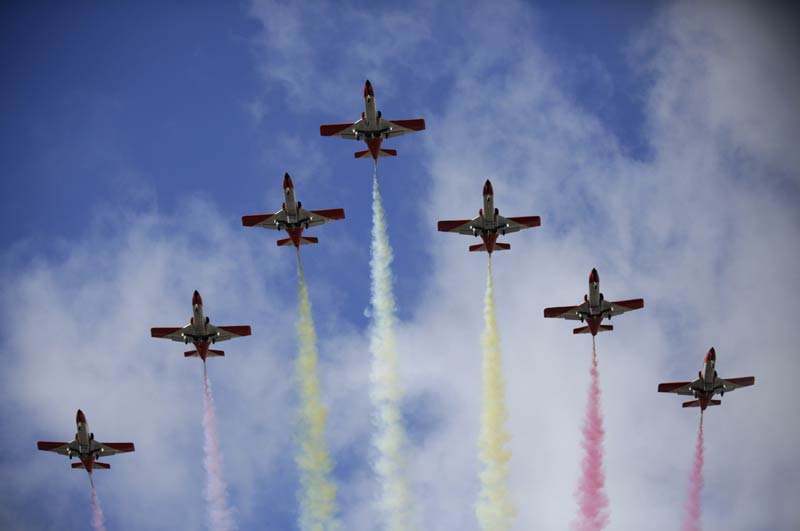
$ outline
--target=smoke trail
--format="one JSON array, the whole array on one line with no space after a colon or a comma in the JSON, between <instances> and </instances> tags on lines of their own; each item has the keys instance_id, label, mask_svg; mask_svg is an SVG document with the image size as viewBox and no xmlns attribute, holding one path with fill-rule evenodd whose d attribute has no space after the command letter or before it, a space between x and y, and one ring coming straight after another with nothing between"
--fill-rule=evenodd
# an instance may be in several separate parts
<instances>
[{"instance_id":1,"label":"smoke trail","mask_svg":"<svg viewBox=\"0 0 800 531\"><path fill-rule=\"evenodd\" d=\"M227 490L223 475L223 469L222 456L217 437L217 428L214 404L209 380L207 374L206 367L204 362L204 413L203 424L205 436L205 442L204 446L205 454L204 462L207 474L205 493L207 504L210 527L214 531L228 531L236 529L227 502Z\"/></svg>"},{"instance_id":2,"label":"smoke trail","mask_svg":"<svg viewBox=\"0 0 800 531\"><path fill-rule=\"evenodd\" d=\"M403 531L411 529L409 489L404 469L403 449L406 437L402 423L400 406L401 394L398 378L394 331L395 317L395 303L392 288L391 262L392 252L388 239L384 214L377 177L377 162L373 179L373 222L371 256L371 280L373 325L371 330L370 349L372 355L371 382L371 398L375 409L374 420L376 431L373 442L378 454L372 465L381 485L378 500L379 508L385 528L391 531Z\"/></svg>"},{"instance_id":3,"label":"smoke trail","mask_svg":"<svg viewBox=\"0 0 800 531\"><path fill-rule=\"evenodd\" d=\"M688 496L684 507L685 513L682 527L683 531L701 531L701 518L700 497L703 484L702 470L704 458L703 415L701 411L700 421L695 450L694 464L690 476Z\"/></svg>"},{"instance_id":4,"label":"smoke trail","mask_svg":"<svg viewBox=\"0 0 800 531\"><path fill-rule=\"evenodd\" d=\"M297 252L299 287L299 321L297 326L299 341L299 353L295 365L300 387L300 417L298 438L300 443L295 459L300 472L301 487L299 525L301 530L318 531L330 530L339 528L336 518L336 487L330 478L332 464L324 437L327 414L327 410L322 402L317 368L318 356L316 334L312 317L308 292L298 248Z\"/></svg>"},{"instance_id":5,"label":"smoke trail","mask_svg":"<svg viewBox=\"0 0 800 531\"><path fill-rule=\"evenodd\" d=\"M515 510L508 487L510 451L504 448L510 437L505 425L508 417L505 401L505 385L501 370L501 352L495 312L491 255L488 264L488 271L484 310L485 328L482 337L483 358L481 431L479 441L480 459L484 466L480 475L481 485L476 511L482 529L493 531L507 530L512 526Z\"/></svg>"},{"instance_id":6,"label":"smoke trail","mask_svg":"<svg viewBox=\"0 0 800 531\"><path fill-rule=\"evenodd\" d=\"M577 531L598 531L604 528L608 522L608 499L604 491L603 448L604 432L600 407L600 393L598 363L594 337L593 338L593 360L590 373L591 379L586 415L583 430L583 446L585 453L582 465L582 475L576 495L578 499L579 509L578 521L572 527Z\"/></svg>"},{"instance_id":7,"label":"smoke trail","mask_svg":"<svg viewBox=\"0 0 800 531\"><path fill-rule=\"evenodd\" d=\"M92 521L93 527L95 531L105 531L105 524L104 515L100 506L99 501L93 482L93 480L90 473L91 497L92 510L93 516Z\"/></svg>"}]
</instances>

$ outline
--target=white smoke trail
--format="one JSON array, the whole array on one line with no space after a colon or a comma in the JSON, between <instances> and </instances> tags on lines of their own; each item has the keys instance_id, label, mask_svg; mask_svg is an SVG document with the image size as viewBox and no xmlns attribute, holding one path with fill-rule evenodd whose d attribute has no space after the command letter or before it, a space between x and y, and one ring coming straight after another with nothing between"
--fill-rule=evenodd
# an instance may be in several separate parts
<instances>
[{"instance_id":1,"label":"white smoke trail","mask_svg":"<svg viewBox=\"0 0 800 531\"><path fill-rule=\"evenodd\" d=\"M482 398L481 429L479 442L480 458L484 468L480 475L481 485L476 511L481 529L489 531L500 531L510 529L515 515L515 509L508 486L511 451L505 448L510 439L506 426L508 414L505 402L505 385L502 373L500 342L496 319L493 289L493 279L490 255L488 265L488 274L484 308L485 328L482 337L483 360L482 367Z\"/></svg>"},{"instance_id":2,"label":"white smoke trail","mask_svg":"<svg viewBox=\"0 0 800 531\"><path fill-rule=\"evenodd\" d=\"M297 253L299 286L299 320L297 328L299 343L299 353L295 364L297 377L300 385L299 435L299 446L295 455L295 460L300 472L301 487L299 525L302 531L328 531L341 528L336 520L336 487L330 477L333 466L324 437L327 415L327 411L322 401L317 367L318 361L317 338L311 312L310 300L298 249Z\"/></svg>"},{"instance_id":3,"label":"white smoke trail","mask_svg":"<svg viewBox=\"0 0 800 531\"><path fill-rule=\"evenodd\" d=\"M222 455L217 436L217 427L214 404L209 380L207 374L206 367L204 362L204 414L203 423L205 438L204 448L205 452L204 463L207 475L205 493L210 527L212 531L231 531L236 528L227 501L227 490L223 475L223 468Z\"/></svg>"},{"instance_id":4,"label":"white smoke trail","mask_svg":"<svg viewBox=\"0 0 800 531\"><path fill-rule=\"evenodd\" d=\"M100 506L99 500L94 486L92 477L90 472L91 497L92 511L93 515L92 522L94 531L106 531L105 524L104 515Z\"/></svg>"},{"instance_id":5,"label":"white smoke trail","mask_svg":"<svg viewBox=\"0 0 800 531\"><path fill-rule=\"evenodd\" d=\"M374 420L376 430L373 443L378 453L373 466L380 483L378 501L380 514L385 528L391 531L404 531L411 529L410 496L408 483L404 473L405 464L403 455L406 437L402 422L400 404L402 395L398 379L394 329L396 319L391 270L392 252L387 235L385 217L378 183L376 162L373 180L373 222L371 255L372 326L370 342L370 350L372 355L371 382L371 397L375 411Z\"/></svg>"}]
</instances>

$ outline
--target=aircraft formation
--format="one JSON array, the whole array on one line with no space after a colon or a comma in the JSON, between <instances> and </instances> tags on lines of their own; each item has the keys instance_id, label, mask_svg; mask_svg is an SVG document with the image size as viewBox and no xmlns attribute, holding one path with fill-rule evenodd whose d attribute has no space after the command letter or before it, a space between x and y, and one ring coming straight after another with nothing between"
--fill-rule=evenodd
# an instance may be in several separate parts
<instances>
[{"instance_id":1,"label":"aircraft formation","mask_svg":"<svg viewBox=\"0 0 800 531\"><path fill-rule=\"evenodd\" d=\"M373 85L367 80L363 88L364 110L356 122L320 125L320 134L365 142L367 149L354 153L355 158L371 158L377 166L379 158L396 156L398 151L382 147L385 140L422 130L426 128L424 119L385 120L377 109ZM304 235L305 230L345 218L344 209L306 210L298 199L290 175L285 173L282 185L284 199L280 209L273 213L244 215L241 219L243 226L285 231L289 237L276 241L277 246L294 246L298 252L301 246L318 243L318 238ZM540 216L503 217L494 203L494 190L490 180L485 180L482 193L483 202L477 216L471 219L438 221L437 230L482 238L482 242L468 247L470 252L487 252L510 250L510 244L498 241L499 237L542 225ZM191 301L192 315L186 326L152 327L150 336L193 345L192 349L184 352L185 357L199 357L205 366L208 357L223 357L225 352L211 348L218 342L251 335L251 327L247 325L213 325L204 312L203 301L198 291L194 291ZM584 325L573 330L573 334L592 334L593 340L598 333L612 331L614 326L602 323L624 313L644 308L643 298L614 301L607 300L601 291L598 271L593 268L589 276L589 289L582 302L573 306L549 307L544 309L544 317L579 321ZM87 470L91 482L93 470L109 469L111 465L97 460L120 453L134 452L133 442L98 442L89 430L85 414L79 409L76 416L77 431L73 440L68 442L38 441L38 450L55 452L78 460L71 467ZM707 407L720 405L721 401L713 397L756 383L753 376L723 379L718 376L716 369L716 352L712 346L705 357L703 369L694 381L660 383L657 392L691 396L695 399L682 404L686 408L699 407L703 412Z\"/></svg>"}]
</instances>

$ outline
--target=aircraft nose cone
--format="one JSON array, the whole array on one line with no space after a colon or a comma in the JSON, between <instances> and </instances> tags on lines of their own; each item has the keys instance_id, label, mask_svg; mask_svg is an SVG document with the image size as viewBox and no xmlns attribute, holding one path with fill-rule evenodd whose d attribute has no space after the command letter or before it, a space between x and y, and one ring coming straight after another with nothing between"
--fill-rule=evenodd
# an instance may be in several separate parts
<instances>
[{"instance_id":1,"label":"aircraft nose cone","mask_svg":"<svg viewBox=\"0 0 800 531\"><path fill-rule=\"evenodd\" d=\"M198 291L196 290L195 289L192 300L192 305L202 305L202 299Z\"/></svg>"},{"instance_id":2,"label":"aircraft nose cone","mask_svg":"<svg viewBox=\"0 0 800 531\"><path fill-rule=\"evenodd\" d=\"M493 195L493 188L491 182L487 179L484 186L483 191L483 195L485 196L489 195Z\"/></svg>"},{"instance_id":3,"label":"aircraft nose cone","mask_svg":"<svg viewBox=\"0 0 800 531\"><path fill-rule=\"evenodd\" d=\"M86 419L84 414L80 408L77 412L76 417L76 422L81 423L85 423Z\"/></svg>"},{"instance_id":4,"label":"aircraft nose cone","mask_svg":"<svg viewBox=\"0 0 800 531\"><path fill-rule=\"evenodd\" d=\"M285 172L283 184L284 189L294 188L293 187L293 183L289 174Z\"/></svg>"},{"instance_id":5,"label":"aircraft nose cone","mask_svg":"<svg viewBox=\"0 0 800 531\"><path fill-rule=\"evenodd\" d=\"M599 282L599 275L596 269L597 268L593 268L590 274L590 279L589 277L590 282L595 283Z\"/></svg>"},{"instance_id":6,"label":"aircraft nose cone","mask_svg":"<svg viewBox=\"0 0 800 531\"><path fill-rule=\"evenodd\" d=\"M364 88L364 96L365 98L369 96L374 97L374 94L372 86L370 81L366 80Z\"/></svg>"}]
</instances>

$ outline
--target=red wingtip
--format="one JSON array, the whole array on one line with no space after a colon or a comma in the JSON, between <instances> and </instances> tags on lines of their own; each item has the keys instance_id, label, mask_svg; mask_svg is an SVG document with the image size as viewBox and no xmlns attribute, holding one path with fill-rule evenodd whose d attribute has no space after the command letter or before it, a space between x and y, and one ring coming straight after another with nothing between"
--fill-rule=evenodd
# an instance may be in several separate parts
<instances>
[{"instance_id":1,"label":"red wingtip","mask_svg":"<svg viewBox=\"0 0 800 531\"><path fill-rule=\"evenodd\" d=\"M364 88L364 92L363 93L365 99L369 96L374 98L374 93L373 88L370 81L366 80Z\"/></svg>"},{"instance_id":2,"label":"red wingtip","mask_svg":"<svg viewBox=\"0 0 800 531\"><path fill-rule=\"evenodd\" d=\"M491 182L487 179L484 185L483 190L483 196L493 195L493 188Z\"/></svg>"},{"instance_id":3,"label":"red wingtip","mask_svg":"<svg viewBox=\"0 0 800 531\"><path fill-rule=\"evenodd\" d=\"M202 306L203 302L201 297L198 291L196 290L195 289L192 299L192 304L193 306L198 305Z\"/></svg>"},{"instance_id":4,"label":"red wingtip","mask_svg":"<svg viewBox=\"0 0 800 531\"><path fill-rule=\"evenodd\" d=\"M284 177L283 186L284 190L287 189L293 189L293 183L289 174L285 173Z\"/></svg>"}]
</instances>

